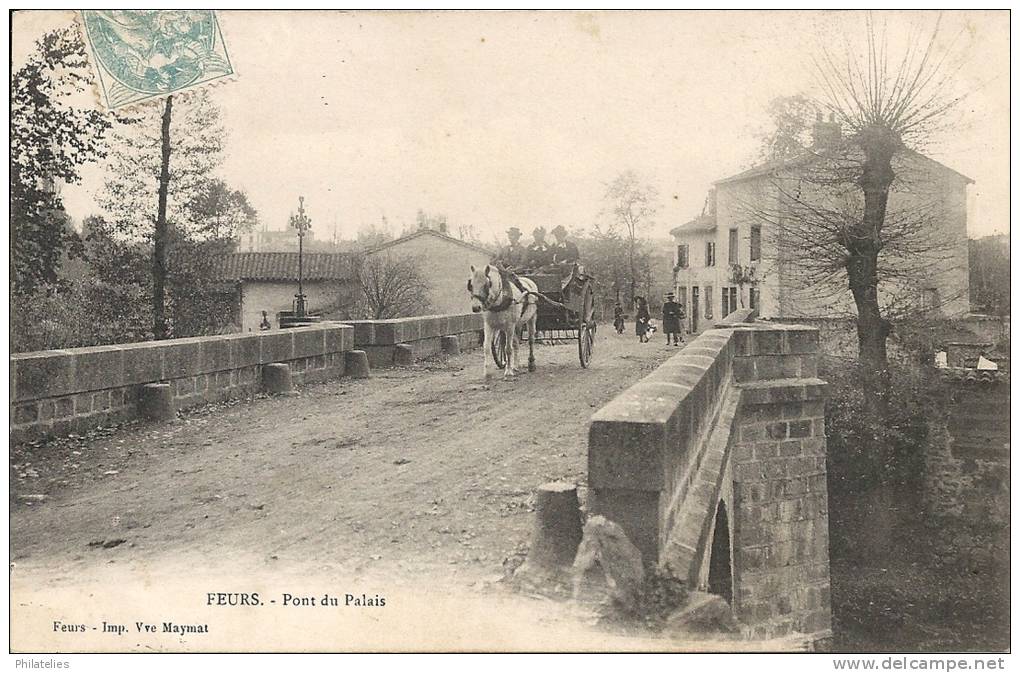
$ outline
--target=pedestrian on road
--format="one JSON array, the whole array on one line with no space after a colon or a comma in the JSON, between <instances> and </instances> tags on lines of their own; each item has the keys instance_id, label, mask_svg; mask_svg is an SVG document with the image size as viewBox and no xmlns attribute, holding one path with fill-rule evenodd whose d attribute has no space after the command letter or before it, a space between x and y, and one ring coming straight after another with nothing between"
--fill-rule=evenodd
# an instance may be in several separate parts
<instances>
[{"instance_id":1,"label":"pedestrian on road","mask_svg":"<svg viewBox=\"0 0 1020 673\"><path fill-rule=\"evenodd\" d=\"M649 340L648 335L649 325L651 318L647 300L642 296L637 296L633 299L637 305L636 321L635 325L636 333L641 343L647 343Z\"/></svg>"},{"instance_id":2,"label":"pedestrian on road","mask_svg":"<svg viewBox=\"0 0 1020 673\"><path fill-rule=\"evenodd\" d=\"M682 341L682 331L681 324L683 307L675 301L675 294L671 292L665 295L666 300L662 307L662 311L663 329L666 335L666 344L670 345L672 339L672 346L679 346L680 341Z\"/></svg>"},{"instance_id":3,"label":"pedestrian on road","mask_svg":"<svg viewBox=\"0 0 1020 673\"><path fill-rule=\"evenodd\" d=\"M616 301L614 308L614 326L618 334L623 334L625 330L625 323L623 311L621 304Z\"/></svg>"},{"instance_id":4,"label":"pedestrian on road","mask_svg":"<svg viewBox=\"0 0 1020 673\"><path fill-rule=\"evenodd\" d=\"M263 310L262 313L262 320L258 328L262 331L269 330L273 327L268 319L267 311Z\"/></svg>"}]
</instances>

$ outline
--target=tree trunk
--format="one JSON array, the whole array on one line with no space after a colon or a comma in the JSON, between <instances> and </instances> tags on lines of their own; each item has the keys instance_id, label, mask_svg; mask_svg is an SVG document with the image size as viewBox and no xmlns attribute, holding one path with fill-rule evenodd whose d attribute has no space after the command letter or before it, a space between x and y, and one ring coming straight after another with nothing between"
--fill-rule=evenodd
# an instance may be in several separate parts
<instances>
[{"instance_id":1,"label":"tree trunk","mask_svg":"<svg viewBox=\"0 0 1020 673\"><path fill-rule=\"evenodd\" d=\"M631 304L633 304L636 291L637 284L634 257L634 253L635 241L633 233L630 237L629 246L629 285L630 295L629 299Z\"/></svg>"},{"instance_id":2,"label":"tree trunk","mask_svg":"<svg viewBox=\"0 0 1020 673\"><path fill-rule=\"evenodd\" d=\"M161 165L158 189L158 208L154 236L153 269L153 333L155 339L159 340L168 338L165 301L165 289L167 273L167 249L168 227L166 217L168 190L170 178L169 167L171 148L170 128L172 112L172 96L168 96L162 117L161 134Z\"/></svg>"},{"instance_id":3,"label":"tree trunk","mask_svg":"<svg viewBox=\"0 0 1020 673\"><path fill-rule=\"evenodd\" d=\"M865 130L861 135L861 145L866 157L859 183L864 193L864 209L861 227L851 247L848 268L849 282L858 313L858 331L859 357L864 376L864 390L866 409L875 419L884 417L887 406L889 375L886 342L892 326L881 314L878 302L878 257L890 186L895 176L891 162L900 140L884 129L874 128Z\"/></svg>"}]
</instances>

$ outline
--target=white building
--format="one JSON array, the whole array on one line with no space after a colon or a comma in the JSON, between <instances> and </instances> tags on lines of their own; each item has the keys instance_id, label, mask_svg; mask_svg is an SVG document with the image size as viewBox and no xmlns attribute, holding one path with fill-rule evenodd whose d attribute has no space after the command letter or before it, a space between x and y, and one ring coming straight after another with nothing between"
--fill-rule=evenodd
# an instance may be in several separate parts
<instances>
[{"instance_id":1,"label":"white building","mask_svg":"<svg viewBox=\"0 0 1020 673\"><path fill-rule=\"evenodd\" d=\"M856 314L849 289L827 297L816 288L804 286L780 253L782 232L768 230L767 218L756 217L747 203L769 199L782 222L780 182L799 180L791 168L811 159L780 162L767 163L714 183L702 215L671 230L674 241L674 283L678 299L688 311L688 329L698 333L741 306L756 309L762 318L833 317ZM938 258L919 277L891 282L880 280L879 303L911 303L919 308L935 309L947 316L962 316L969 311L969 300L966 186L974 181L920 154L905 151L898 153L895 167L898 177L890 192L889 209L914 205L923 191L924 207L931 210L932 235L946 242ZM741 286L734 281L734 264L755 275ZM839 136L838 127L820 122L816 126L816 139L821 131Z\"/></svg>"}]
</instances>

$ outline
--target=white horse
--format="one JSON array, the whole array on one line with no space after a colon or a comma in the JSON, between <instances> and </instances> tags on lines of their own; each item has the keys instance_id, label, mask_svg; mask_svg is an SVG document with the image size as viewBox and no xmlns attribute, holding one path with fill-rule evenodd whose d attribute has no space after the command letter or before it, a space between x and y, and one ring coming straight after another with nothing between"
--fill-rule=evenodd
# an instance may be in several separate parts
<instances>
[{"instance_id":1,"label":"white horse","mask_svg":"<svg viewBox=\"0 0 1020 673\"><path fill-rule=\"evenodd\" d=\"M518 350L522 327L527 324L529 337L529 371L534 369L534 344L538 297L536 284L532 280L521 277L517 279L522 287L523 291L512 281L508 272L492 265L487 265L483 268L471 267L472 275L467 284L468 291L471 295L473 312L482 312L484 328L483 357L483 378L489 379L487 364L494 337L501 331L506 335L510 346L510 354L506 359L504 377L511 378L519 369Z\"/></svg>"}]
</instances>

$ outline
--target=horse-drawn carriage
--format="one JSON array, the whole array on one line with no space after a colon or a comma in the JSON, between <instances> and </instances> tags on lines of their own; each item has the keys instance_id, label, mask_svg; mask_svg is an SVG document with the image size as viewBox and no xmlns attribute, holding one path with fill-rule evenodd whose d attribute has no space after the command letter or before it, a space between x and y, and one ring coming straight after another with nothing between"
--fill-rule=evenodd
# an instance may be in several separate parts
<instances>
[{"instance_id":1,"label":"horse-drawn carriage","mask_svg":"<svg viewBox=\"0 0 1020 673\"><path fill-rule=\"evenodd\" d=\"M549 344L558 344L576 340L580 365L586 369L591 360L596 328L594 298L594 279L575 266L569 276L563 278L559 273L521 271L519 275L534 282L537 287L537 315L535 323L535 342ZM494 361L500 368L504 367L509 356L509 340L503 331L494 336L491 348ZM525 326L522 335L522 341L530 337Z\"/></svg>"}]
</instances>

